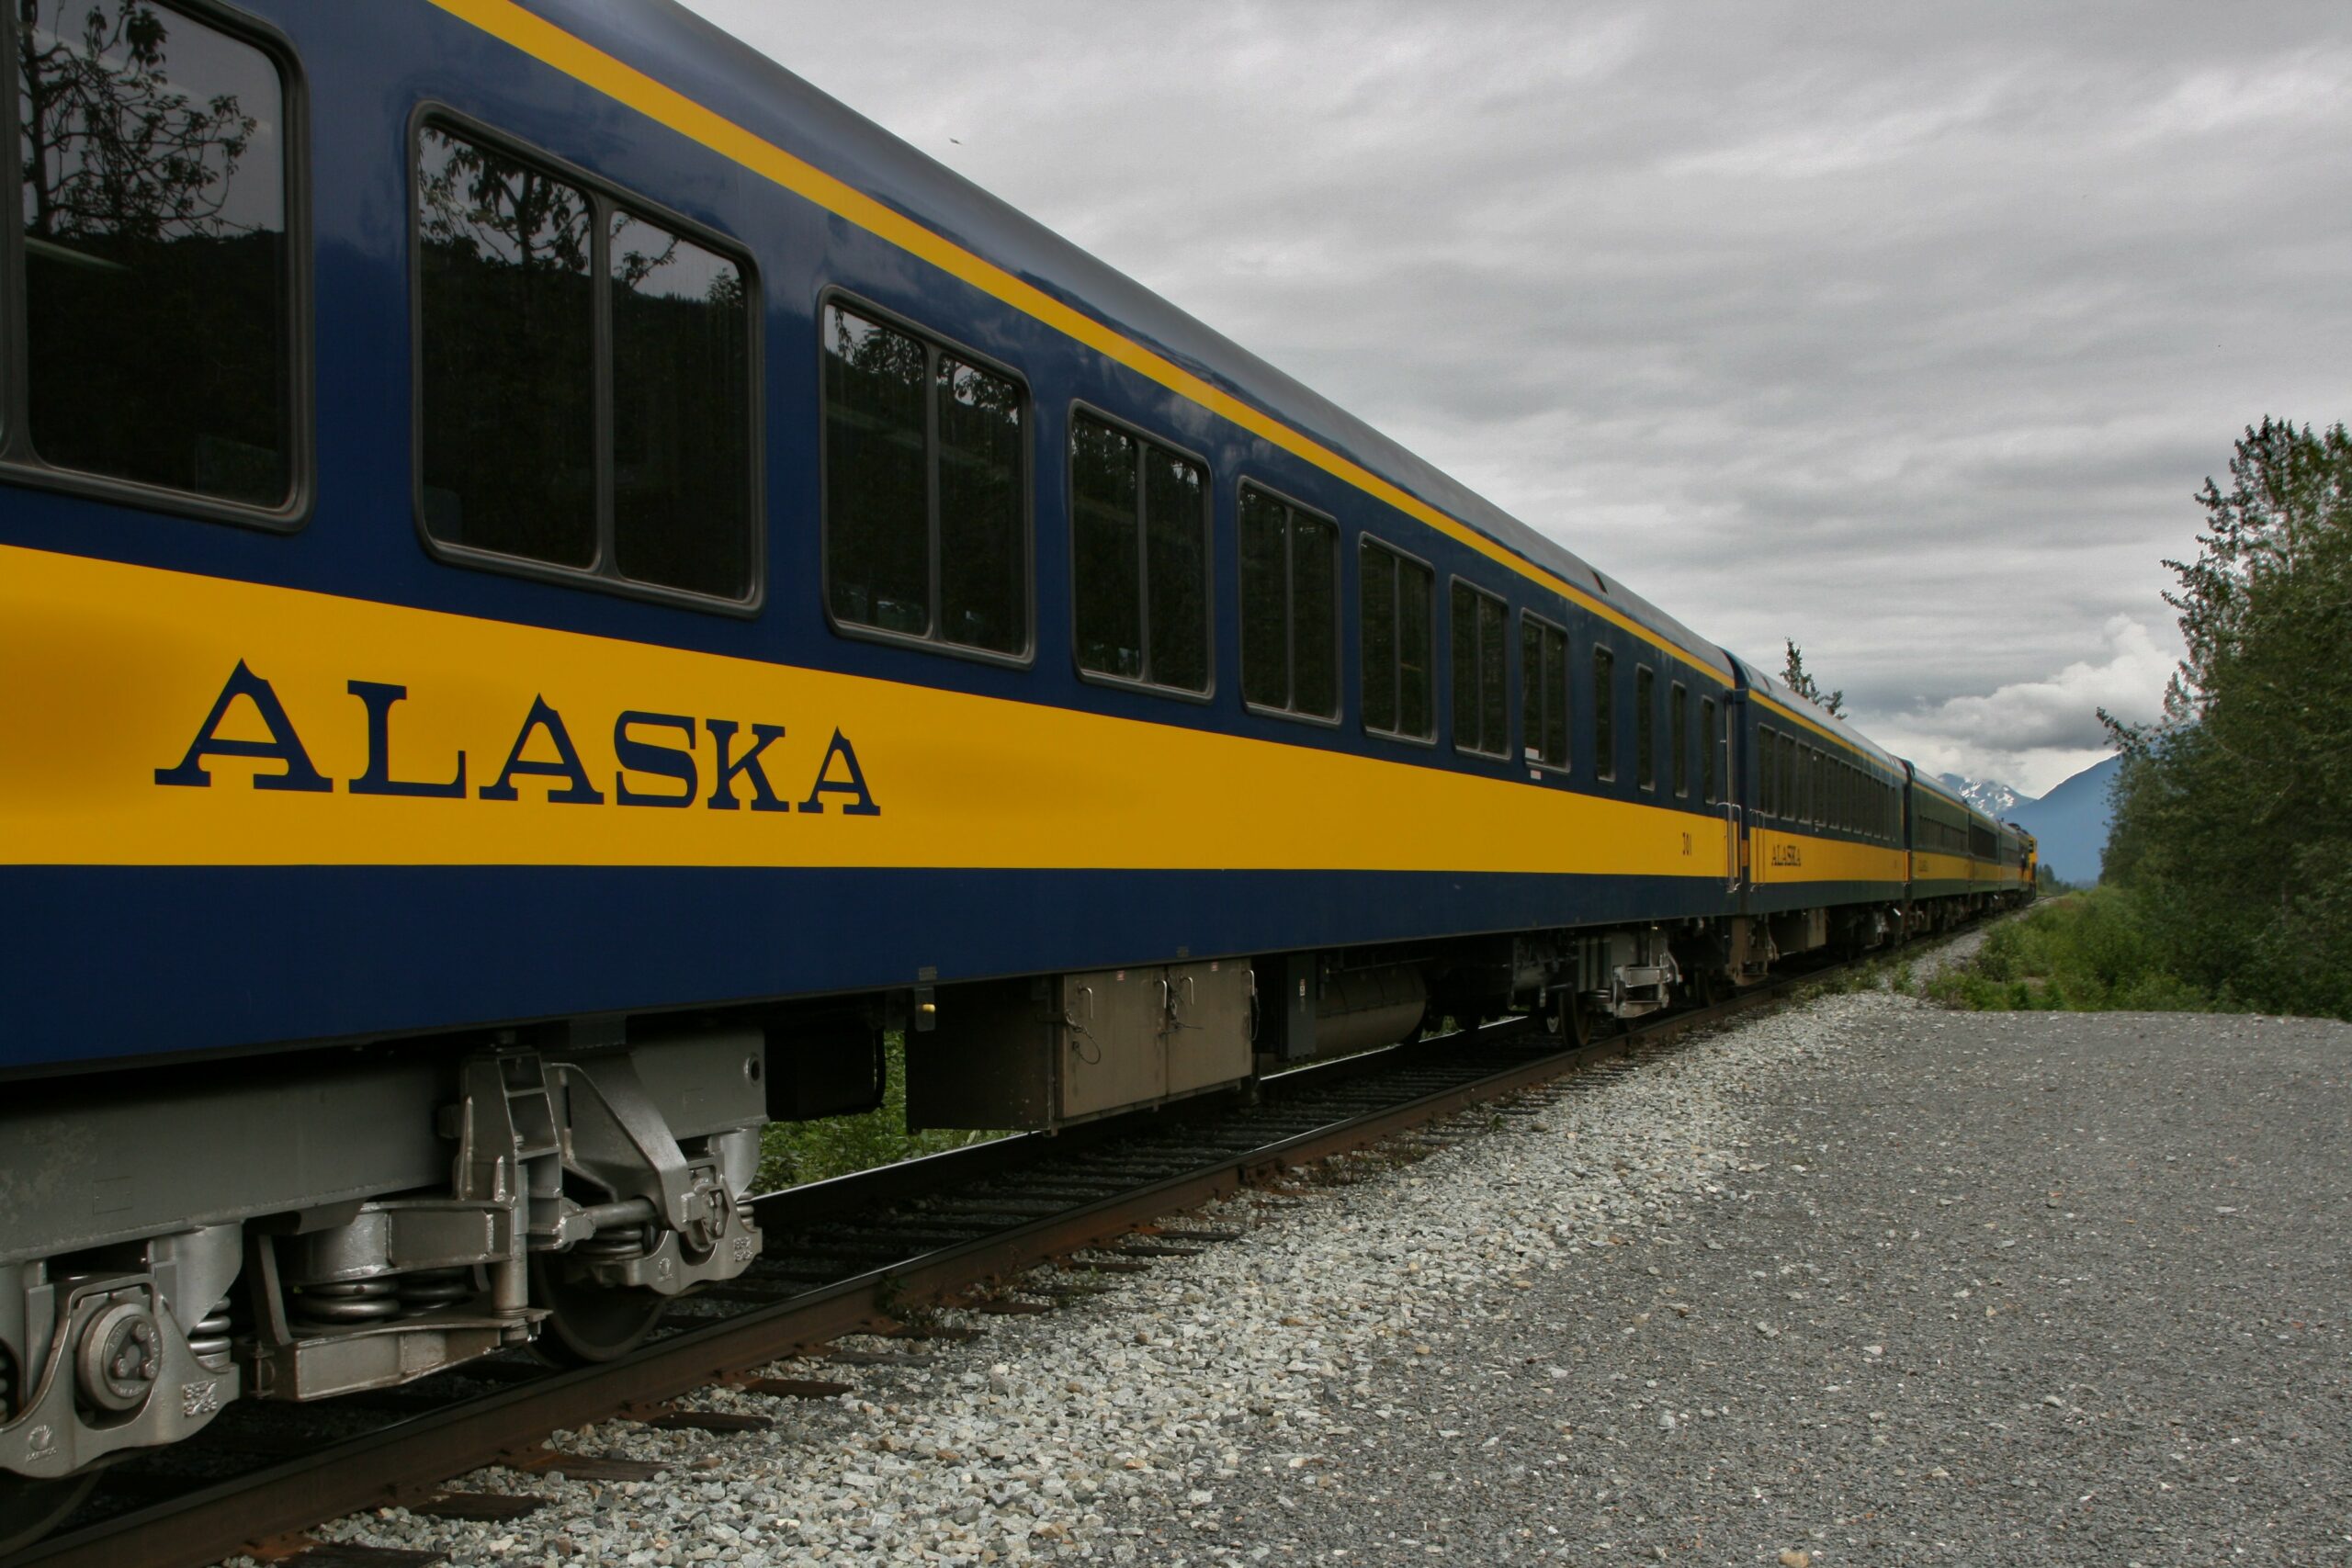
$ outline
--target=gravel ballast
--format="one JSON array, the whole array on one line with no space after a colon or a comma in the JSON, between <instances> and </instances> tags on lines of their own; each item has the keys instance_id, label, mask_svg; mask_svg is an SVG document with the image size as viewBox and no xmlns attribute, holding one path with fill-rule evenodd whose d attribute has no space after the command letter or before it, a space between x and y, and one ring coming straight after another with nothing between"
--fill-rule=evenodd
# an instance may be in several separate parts
<instances>
[{"instance_id":1,"label":"gravel ballast","mask_svg":"<svg viewBox=\"0 0 2352 1568\"><path fill-rule=\"evenodd\" d=\"M2352 1562L2352 1027L2245 1017L1950 1013L1883 991L1826 997L1686 1043L1633 1072L1454 1122L1346 1166L1295 1196L1243 1196L1211 1216L1246 1235L1042 1316L964 1318L987 1333L899 1367L777 1363L774 1376L841 1376L855 1394L804 1404L714 1389L690 1403L776 1416L773 1431L728 1436L610 1423L560 1446L668 1461L662 1480L601 1484L491 1469L460 1485L551 1495L551 1506L503 1525L445 1522L390 1510L326 1526L322 1536L445 1551L454 1563L1627 1561L1763 1563Z\"/></svg>"}]
</instances>

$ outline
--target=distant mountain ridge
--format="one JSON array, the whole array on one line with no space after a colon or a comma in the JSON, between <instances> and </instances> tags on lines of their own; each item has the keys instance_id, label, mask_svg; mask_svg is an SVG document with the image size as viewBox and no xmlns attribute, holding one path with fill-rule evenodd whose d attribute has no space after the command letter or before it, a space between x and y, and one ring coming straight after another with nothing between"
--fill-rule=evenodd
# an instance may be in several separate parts
<instances>
[{"instance_id":1,"label":"distant mountain ridge","mask_svg":"<svg viewBox=\"0 0 2352 1568\"><path fill-rule=\"evenodd\" d=\"M1951 773L1939 774L1938 780L1996 818L2013 822L2036 836L2041 860L2059 879L2083 885L2098 880L2110 823L2109 792L2121 758L2109 757L2061 783L2040 799L2023 795L2010 786L1991 781L1972 781Z\"/></svg>"},{"instance_id":2,"label":"distant mountain ridge","mask_svg":"<svg viewBox=\"0 0 2352 1568\"><path fill-rule=\"evenodd\" d=\"M2011 786L1994 781L1973 781L1957 774L1946 773L1936 775L1938 781L1960 795L1972 805L1997 819L2007 819L2019 802L2031 799Z\"/></svg>"}]
</instances>

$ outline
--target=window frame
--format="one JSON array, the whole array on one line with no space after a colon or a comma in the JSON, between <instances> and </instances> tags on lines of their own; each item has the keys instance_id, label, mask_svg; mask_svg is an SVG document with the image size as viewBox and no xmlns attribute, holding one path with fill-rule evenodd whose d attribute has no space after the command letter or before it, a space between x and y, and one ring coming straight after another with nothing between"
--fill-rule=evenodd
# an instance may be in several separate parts
<instances>
[{"instance_id":1,"label":"window frame","mask_svg":"<svg viewBox=\"0 0 2352 1568\"><path fill-rule=\"evenodd\" d=\"M1566 759L1557 764L1542 759L1539 741L1531 743L1527 734L1528 693L1544 689L1540 671L1532 679L1521 658L1519 714L1521 732L1520 759L1532 770L1561 776L1573 774L1576 750L1574 743L1574 718L1576 708L1573 699L1576 679L1573 638L1566 626L1531 608L1521 607L1518 613L1521 634L1519 645L1523 649L1524 627L1531 624L1560 637L1562 646L1562 681L1559 688L1550 694L1562 705Z\"/></svg>"},{"instance_id":2,"label":"window frame","mask_svg":"<svg viewBox=\"0 0 2352 1568\"><path fill-rule=\"evenodd\" d=\"M1251 701L1247 695L1246 678L1236 680L1246 712L1338 729L1343 725L1346 714L1344 667L1346 605L1344 563L1345 531L1334 515L1306 505L1266 482L1238 473L1235 482L1236 611L1237 655L1244 656L1246 635L1241 624L1249 609L1240 583L1246 555L1241 538L1243 490L1252 490L1290 510L1329 525L1332 530L1332 575L1334 607L1330 637L1335 710L1329 716L1309 713L1291 706L1276 707ZM1296 695L1297 653L1294 558L1290 549L1284 548L1284 623L1289 689Z\"/></svg>"},{"instance_id":3,"label":"window frame","mask_svg":"<svg viewBox=\"0 0 2352 1568\"><path fill-rule=\"evenodd\" d=\"M1496 656L1502 686L1502 717L1504 732L1498 750L1464 745L1462 739L1462 718L1458 710L1450 713L1448 745L1456 755L1507 762L1511 760L1514 718L1510 680L1510 606L1506 597L1481 585L1475 580L1454 572L1446 578L1446 652L1449 662L1447 687L1450 705L1453 700L1455 671L1451 668L1455 633L1453 598L1457 589L1471 594L1475 616L1481 600L1501 609L1501 647ZM1479 693L1482 721L1486 697L1482 687ZM1484 672L1486 660L1480 657L1480 674Z\"/></svg>"},{"instance_id":4,"label":"window frame","mask_svg":"<svg viewBox=\"0 0 2352 1568\"><path fill-rule=\"evenodd\" d=\"M814 306L816 435L818 482L817 527L820 558L817 588L820 610L830 629L844 638L892 645L1009 668L1034 668L1037 653L1036 516L1035 498L1039 403L1026 377L1010 366L838 285L820 290ZM939 615L932 615L933 631L922 636L838 619L831 598L831 537L826 524L831 490L829 446L825 424L825 312L836 305L926 344L932 366L941 355L1011 382L1020 390L1028 427L1023 432L1022 536L1025 642L1022 652L1012 653L947 641L938 635ZM930 598L937 600L940 521L935 471L927 467L926 497L931 570ZM935 391L925 377L925 464L935 465L937 416Z\"/></svg>"},{"instance_id":5,"label":"window frame","mask_svg":"<svg viewBox=\"0 0 2352 1568\"><path fill-rule=\"evenodd\" d=\"M153 0L162 7L260 51L278 73L285 206L284 268L288 484L285 502L269 508L50 464L31 445L26 245L23 229L19 106L13 85L0 107L0 149L14 161L17 211L0 229L0 479L34 488L160 513L288 536L307 528L315 508L317 463L316 341L310 94L300 57L286 33L260 18L210 0ZM21 24L15 5L0 12L0 46L15 60Z\"/></svg>"},{"instance_id":6,"label":"window frame","mask_svg":"<svg viewBox=\"0 0 2352 1568\"><path fill-rule=\"evenodd\" d=\"M1216 546L1216 474L1205 452L1186 447L1081 398L1067 404L1061 437L1065 537L1069 552L1069 635L1071 667L1081 682L1204 705L1215 701L1218 693L1217 634L1218 626ZM1075 423L1082 416L1196 465L1202 475L1202 515L1204 684L1199 691L1085 668L1079 656ZM1149 528L1148 501L1138 479L1137 545L1139 557L1148 554ZM1148 663L1151 625L1148 582L1139 576L1141 622L1139 629Z\"/></svg>"},{"instance_id":7,"label":"window frame","mask_svg":"<svg viewBox=\"0 0 2352 1568\"><path fill-rule=\"evenodd\" d=\"M1439 578L1433 563L1367 528L1356 531L1352 563L1354 593L1351 596L1358 648L1359 728L1363 733L1396 742L1435 750L1438 745L1438 627ZM1365 672L1362 618L1363 604L1363 553L1366 545L1384 551L1397 560L1419 568L1430 580L1428 635L1429 662L1427 672L1430 687L1426 703L1430 727L1426 735L1373 727L1365 716L1369 708L1363 699L1362 682ZM1401 676L1401 652L1395 664L1396 672ZM1401 680L1397 706L1401 718Z\"/></svg>"},{"instance_id":8,"label":"window frame","mask_svg":"<svg viewBox=\"0 0 2352 1568\"><path fill-rule=\"evenodd\" d=\"M1597 637L1592 643L1592 660L1595 735L1595 775L1597 782L1616 783L1618 779L1617 689L1615 683L1617 650ZM1604 718L1608 733L1605 744L1601 736Z\"/></svg>"},{"instance_id":9,"label":"window frame","mask_svg":"<svg viewBox=\"0 0 2352 1568\"><path fill-rule=\"evenodd\" d=\"M442 564L743 619L756 618L765 606L769 557L766 493L764 298L762 275L749 245L438 99L427 98L411 111L403 134L410 369L410 507L414 533L428 557ZM589 274L600 305L590 326L598 382L594 389L597 553L591 566L575 568L439 540L429 531L424 506L424 435L423 237L416 194L422 134L429 125L450 130L580 186L595 211ZM618 576L612 497L613 390L609 261L610 217L615 208L658 225L737 265L745 284L747 514L750 545L745 597L730 599Z\"/></svg>"}]
</instances>

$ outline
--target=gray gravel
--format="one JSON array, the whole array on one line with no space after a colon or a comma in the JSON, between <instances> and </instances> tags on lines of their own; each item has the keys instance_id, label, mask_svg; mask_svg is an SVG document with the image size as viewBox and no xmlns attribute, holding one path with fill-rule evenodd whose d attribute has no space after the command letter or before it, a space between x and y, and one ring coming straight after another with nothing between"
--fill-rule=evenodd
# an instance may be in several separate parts
<instances>
[{"instance_id":1,"label":"gray gravel","mask_svg":"<svg viewBox=\"0 0 2352 1568\"><path fill-rule=\"evenodd\" d=\"M1432 1141L1357 1160L1302 1199L1242 1198L1218 1213L1248 1235L1045 1317L972 1319L988 1336L904 1370L777 1364L776 1375L844 1375L858 1393L809 1405L714 1390L695 1403L777 1416L774 1432L728 1438L612 1423L564 1445L669 1461L663 1481L597 1485L486 1470L463 1485L554 1495L555 1506L510 1525L454 1525L387 1510L322 1533L449 1551L456 1563L1629 1561L1760 1563L2352 1562L2347 1216L2352 1216L2352 1027L2246 1018L1951 1014L1883 992L1833 997L1733 1028L1525 1114L1465 1116Z\"/></svg>"}]
</instances>

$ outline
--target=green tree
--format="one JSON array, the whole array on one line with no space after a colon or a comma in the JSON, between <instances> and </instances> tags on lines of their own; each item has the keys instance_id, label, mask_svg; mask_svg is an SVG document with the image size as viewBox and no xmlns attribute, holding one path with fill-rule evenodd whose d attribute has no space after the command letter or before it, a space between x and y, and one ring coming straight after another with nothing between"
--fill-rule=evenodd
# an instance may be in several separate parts
<instances>
[{"instance_id":1,"label":"green tree","mask_svg":"<svg viewBox=\"0 0 2352 1568\"><path fill-rule=\"evenodd\" d=\"M2127 727L2102 714L2122 755L2105 874L2130 889L2177 972L2223 1000L2274 1010L2352 1018L2352 441L2341 423L2323 433L2267 418L2235 444L2226 491L2210 478L2197 498L2207 517L2195 560L2166 562L2180 582L2165 599L2177 611L2187 648L2156 724Z\"/></svg>"},{"instance_id":2,"label":"green tree","mask_svg":"<svg viewBox=\"0 0 2352 1568\"><path fill-rule=\"evenodd\" d=\"M1792 639L1784 639L1786 651L1783 682L1793 694L1813 703L1833 716L1844 717L1842 689L1825 694L1805 669L1800 647Z\"/></svg>"}]
</instances>

